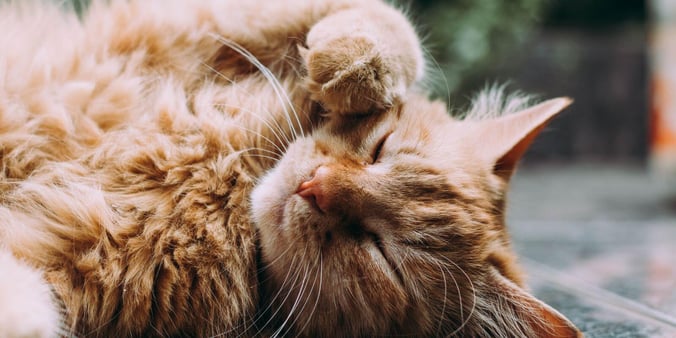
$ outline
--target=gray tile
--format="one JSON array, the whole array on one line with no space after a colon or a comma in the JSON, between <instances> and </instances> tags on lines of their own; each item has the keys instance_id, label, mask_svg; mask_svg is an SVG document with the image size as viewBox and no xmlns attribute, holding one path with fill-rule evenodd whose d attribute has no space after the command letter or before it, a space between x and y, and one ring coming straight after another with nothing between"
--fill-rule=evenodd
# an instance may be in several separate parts
<instances>
[{"instance_id":1,"label":"gray tile","mask_svg":"<svg viewBox=\"0 0 676 338\"><path fill-rule=\"evenodd\" d=\"M589 337L676 337L676 206L673 198L676 194L676 186L651 176L639 168L620 168L605 166L575 166L571 167L548 167L522 171L513 183L509 208L508 221L515 247L524 261L530 275L530 283L536 295L565 314Z\"/></svg>"}]
</instances>

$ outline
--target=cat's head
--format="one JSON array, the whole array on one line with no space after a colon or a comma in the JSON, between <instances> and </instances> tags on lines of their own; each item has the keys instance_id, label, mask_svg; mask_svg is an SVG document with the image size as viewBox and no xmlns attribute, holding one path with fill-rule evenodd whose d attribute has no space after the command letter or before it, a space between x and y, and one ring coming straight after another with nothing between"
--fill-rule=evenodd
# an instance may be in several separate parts
<instances>
[{"instance_id":1,"label":"cat's head","mask_svg":"<svg viewBox=\"0 0 676 338\"><path fill-rule=\"evenodd\" d=\"M548 337L570 337L578 332L564 317L522 290L522 274L516 264L504 223L504 204L507 185L517 162L537 134L552 117L570 103L564 98L550 100L533 107L489 119L452 119L442 104L413 96L386 113L330 119L314 133L291 144L281 161L259 183L252 196L253 216L260 235L261 257L261 281L264 285L262 313L284 333L288 330L311 336L371 336L392 334L486 336L518 335ZM493 92L479 98L475 110L514 110L514 100L506 101Z\"/></svg>"}]
</instances>

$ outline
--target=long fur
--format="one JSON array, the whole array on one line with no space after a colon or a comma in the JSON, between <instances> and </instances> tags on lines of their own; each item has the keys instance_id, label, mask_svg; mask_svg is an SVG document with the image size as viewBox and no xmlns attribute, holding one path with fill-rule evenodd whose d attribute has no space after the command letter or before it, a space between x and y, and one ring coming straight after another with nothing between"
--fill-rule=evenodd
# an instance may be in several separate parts
<instances>
[{"instance_id":1,"label":"long fur","mask_svg":"<svg viewBox=\"0 0 676 338\"><path fill-rule=\"evenodd\" d=\"M324 97L320 86L314 94L305 85L320 68L307 69L299 49L315 46L305 40L312 27L320 30L313 39L321 44L323 25L315 25L333 12L359 7L367 11L389 11L393 21L405 20L380 1L358 2L348 0L287 3L223 1L94 1L80 20L77 15L41 1L2 3L0 9L0 44L4 46L0 55L0 209L5 217L0 220L0 240L4 254L18 258L53 289L60 303L43 305L54 314L66 309L62 324L65 331L77 335L237 335L255 331L254 318L258 304L255 232L249 219L249 192L260 175L283 155L285 147L299 134L311 129L320 113L316 101ZM327 108L349 110L338 98L323 100ZM414 33L407 24L394 26L416 43ZM413 71L405 74L412 83L420 66L412 64Z\"/></svg>"}]
</instances>

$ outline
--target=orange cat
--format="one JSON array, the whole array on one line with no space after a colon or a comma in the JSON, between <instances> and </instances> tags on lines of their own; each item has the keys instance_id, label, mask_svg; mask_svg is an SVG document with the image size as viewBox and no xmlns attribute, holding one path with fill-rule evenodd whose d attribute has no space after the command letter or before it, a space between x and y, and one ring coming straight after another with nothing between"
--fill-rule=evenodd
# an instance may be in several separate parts
<instances>
[{"instance_id":1,"label":"orange cat","mask_svg":"<svg viewBox=\"0 0 676 338\"><path fill-rule=\"evenodd\" d=\"M428 100L413 87L423 76L423 57L416 34L402 14L378 0L252 1L117 0L94 2L82 19L42 3L4 4L0 9L0 166L0 337L118 336L506 336L573 337L580 334L565 318L527 293L504 227L505 191L517 161L545 123L570 102L557 98L527 109L520 98L504 98L497 90L481 95L465 121L451 119L442 104Z\"/></svg>"}]
</instances>

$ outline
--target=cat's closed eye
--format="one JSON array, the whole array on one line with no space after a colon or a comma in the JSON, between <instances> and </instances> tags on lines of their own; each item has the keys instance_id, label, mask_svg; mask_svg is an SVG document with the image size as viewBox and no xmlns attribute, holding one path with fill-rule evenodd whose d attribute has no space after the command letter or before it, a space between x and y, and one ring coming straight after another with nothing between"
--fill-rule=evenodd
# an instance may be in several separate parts
<instances>
[{"instance_id":1,"label":"cat's closed eye","mask_svg":"<svg viewBox=\"0 0 676 338\"><path fill-rule=\"evenodd\" d=\"M390 136L392 133L392 131L389 131L383 135L378 141L375 146L372 152L371 159L371 164L374 164L378 162L383 152L384 147L387 140Z\"/></svg>"}]
</instances>

